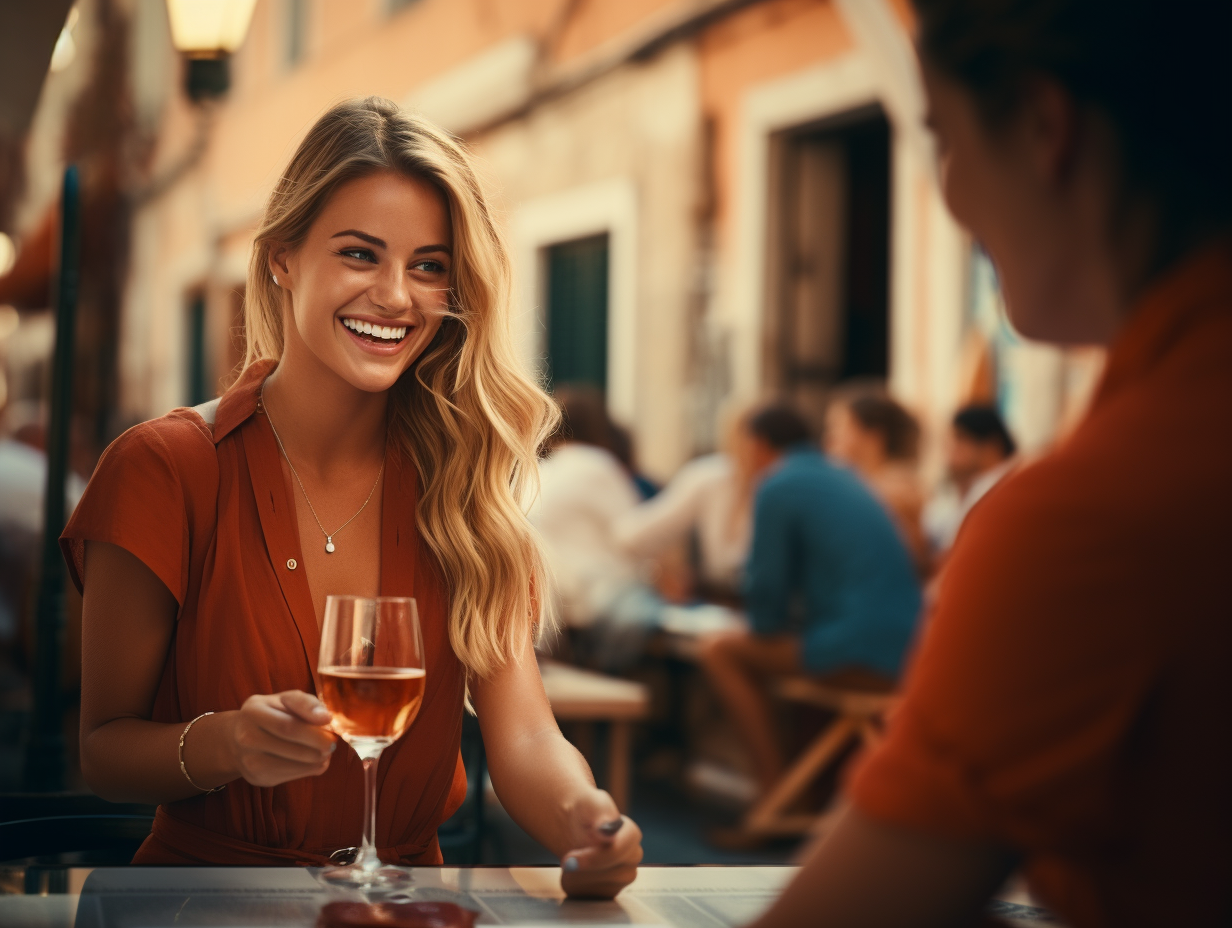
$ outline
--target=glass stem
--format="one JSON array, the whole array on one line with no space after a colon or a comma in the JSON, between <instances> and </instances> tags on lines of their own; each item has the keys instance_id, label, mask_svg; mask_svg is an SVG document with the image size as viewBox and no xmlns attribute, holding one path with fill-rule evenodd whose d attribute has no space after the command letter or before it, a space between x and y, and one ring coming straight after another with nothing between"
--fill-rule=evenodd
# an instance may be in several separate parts
<instances>
[{"instance_id":1,"label":"glass stem","mask_svg":"<svg viewBox=\"0 0 1232 928\"><path fill-rule=\"evenodd\" d=\"M355 866L369 871L380 869L381 863L376 847L376 832L377 774L380 752L373 756L364 756L362 761L364 770L365 790L365 798L362 842L359 853L355 861Z\"/></svg>"}]
</instances>

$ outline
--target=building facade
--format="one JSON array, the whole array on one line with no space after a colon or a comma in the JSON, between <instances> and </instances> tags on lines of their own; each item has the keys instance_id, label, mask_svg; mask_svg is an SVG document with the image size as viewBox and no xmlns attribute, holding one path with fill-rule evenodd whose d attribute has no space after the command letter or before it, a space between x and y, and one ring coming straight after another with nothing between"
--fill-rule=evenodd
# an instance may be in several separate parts
<instances>
[{"instance_id":1,"label":"building facade","mask_svg":"<svg viewBox=\"0 0 1232 928\"><path fill-rule=\"evenodd\" d=\"M613 416L632 428L643 469L663 479L690 456L716 446L727 416L769 395L789 396L817 416L833 383L853 378L883 378L936 437L958 403L972 396L998 397L1027 448L1045 445L1085 397L1099 360L1022 344L1005 328L988 264L949 217L940 198L910 39L911 17L907 0L258 0L246 40L231 62L232 87L217 103L193 104L181 90L183 64L172 50L163 0L130 0L133 108L151 135L142 196L133 199L129 263L118 337L118 394L124 418L141 420L221 390L240 357L243 289L253 231L278 173L313 120L335 101L378 93L422 113L465 140L473 150L506 228L516 271L515 323L526 363L551 383L590 382L604 390ZM33 175L56 167L45 152Z\"/></svg>"}]
</instances>

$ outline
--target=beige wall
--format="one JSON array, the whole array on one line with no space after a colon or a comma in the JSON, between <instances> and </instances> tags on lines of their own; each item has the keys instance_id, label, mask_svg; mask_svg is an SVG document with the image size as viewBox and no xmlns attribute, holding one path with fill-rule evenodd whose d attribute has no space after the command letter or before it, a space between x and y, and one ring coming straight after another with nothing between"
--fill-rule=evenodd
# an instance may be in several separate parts
<instances>
[{"instance_id":1,"label":"beige wall","mask_svg":"<svg viewBox=\"0 0 1232 928\"><path fill-rule=\"evenodd\" d=\"M678 46L644 65L628 65L575 93L539 107L527 118L511 122L477 139L474 145L509 223L523 298L518 323L529 361L533 361L541 329L541 302L525 305L540 294L526 279L537 273L533 250L552 241L553 212L558 215L559 241L579 232L609 229L607 197L614 183L628 186L633 202L633 255L626 263L613 254L613 285L629 287L630 300L611 300L614 327L609 329L609 372L614 413L634 428L642 464L655 476L668 476L691 452L688 429L682 428L688 372L686 319L688 303L696 275L696 228L699 122L696 58L690 46ZM588 209L601 220L590 229L575 224ZM619 318L632 312L632 321Z\"/></svg>"},{"instance_id":2,"label":"beige wall","mask_svg":"<svg viewBox=\"0 0 1232 928\"><path fill-rule=\"evenodd\" d=\"M190 290L206 287L217 378L227 371L235 288L242 286L251 233L272 182L308 126L330 103L354 95L381 94L420 109L470 140L508 228L518 276L517 326L529 366L543 353L539 253L551 242L605 229L613 234L609 393L614 413L634 428L643 465L662 478L714 436L719 411L758 399L764 390L768 152L772 133L872 102L880 103L893 125L890 380L895 391L923 417L927 435L940 436L960 394L970 246L946 212L936 183L903 0L765 0L695 29L647 58L628 60L632 49L714 7L718 0L650 0L573 4L560 0L424 0L387 19L383 0L310 0L305 58L293 68L285 62L285 0L259 0L246 44L235 57L233 91L204 117L174 89L180 78L176 56L153 57L142 73L145 111L161 107L154 175L167 174L186 159L202 126L207 145L178 183L137 212L122 353L123 401L129 416L158 415L184 399L185 299ZM1036 360L1015 373L1029 391L1072 391L1051 362ZM161 0L132 0L148 44L161 28ZM1069 392L1047 407L1072 407ZM934 472L940 445L935 440L929 453Z\"/></svg>"}]
</instances>

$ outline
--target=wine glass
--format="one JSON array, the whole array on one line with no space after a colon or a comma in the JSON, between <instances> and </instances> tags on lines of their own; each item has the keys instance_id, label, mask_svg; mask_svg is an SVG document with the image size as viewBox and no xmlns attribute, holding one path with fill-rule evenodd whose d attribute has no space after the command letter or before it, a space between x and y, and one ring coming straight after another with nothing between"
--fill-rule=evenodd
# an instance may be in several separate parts
<instances>
[{"instance_id":1,"label":"wine glass","mask_svg":"<svg viewBox=\"0 0 1232 928\"><path fill-rule=\"evenodd\" d=\"M327 868L320 875L327 883L347 888L391 889L410 881L407 870L382 865L375 846L377 767L382 750L405 733L419 712L425 690L426 672L421 632L414 598L396 597L327 596L318 666L321 685L320 698L333 716L331 726L362 758L365 781L365 806L362 843L352 864Z\"/></svg>"}]
</instances>

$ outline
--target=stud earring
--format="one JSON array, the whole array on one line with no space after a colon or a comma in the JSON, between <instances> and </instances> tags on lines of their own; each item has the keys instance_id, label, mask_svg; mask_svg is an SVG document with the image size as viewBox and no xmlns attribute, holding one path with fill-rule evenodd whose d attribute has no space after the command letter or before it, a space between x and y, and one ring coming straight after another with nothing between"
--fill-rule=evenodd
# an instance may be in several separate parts
<instances>
[{"instance_id":1,"label":"stud earring","mask_svg":"<svg viewBox=\"0 0 1232 928\"><path fill-rule=\"evenodd\" d=\"M271 277L276 286L279 284L276 274L271 273Z\"/></svg>"}]
</instances>

